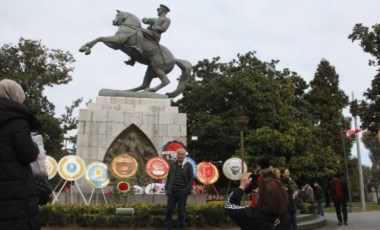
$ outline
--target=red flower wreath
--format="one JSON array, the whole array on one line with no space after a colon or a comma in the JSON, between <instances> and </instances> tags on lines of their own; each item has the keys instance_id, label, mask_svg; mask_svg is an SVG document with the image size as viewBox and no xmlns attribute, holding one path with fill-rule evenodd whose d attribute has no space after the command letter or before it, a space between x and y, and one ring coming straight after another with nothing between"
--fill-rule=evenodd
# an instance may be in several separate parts
<instances>
[{"instance_id":1,"label":"red flower wreath","mask_svg":"<svg viewBox=\"0 0 380 230\"><path fill-rule=\"evenodd\" d=\"M169 144L168 143L167 150L168 151L175 151L181 148L185 148L184 147L181 143L177 142L173 142Z\"/></svg>"},{"instance_id":2,"label":"red flower wreath","mask_svg":"<svg viewBox=\"0 0 380 230\"><path fill-rule=\"evenodd\" d=\"M129 183L125 181L122 181L118 183L117 186L118 191L122 193L127 193L130 189L130 185Z\"/></svg>"}]
</instances>

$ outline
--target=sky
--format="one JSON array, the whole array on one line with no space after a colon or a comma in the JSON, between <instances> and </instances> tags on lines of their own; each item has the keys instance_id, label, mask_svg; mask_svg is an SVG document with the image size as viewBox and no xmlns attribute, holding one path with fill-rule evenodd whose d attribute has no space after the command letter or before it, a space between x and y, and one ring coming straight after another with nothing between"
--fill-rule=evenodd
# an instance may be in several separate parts
<instances>
[{"instance_id":1,"label":"sky","mask_svg":"<svg viewBox=\"0 0 380 230\"><path fill-rule=\"evenodd\" d=\"M367 65L371 56L365 53L357 42L352 43L348 38L355 24L361 23L365 26L370 27L380 22L380 0L256 0L194 0L190 1L172 0L157 1L153 0L114 0L110 1L90 0L1 0L0 15L0 46L10 44L16 45L20 37L33 40L38 40L49 49L58 49L70 52L76 60L74 64L73 81L68 84L47 88L45 92L51 102L56 105L57 117L76 99L82 97L86 101L91 100L95 101L100 89L105 88L124 90L140 86L147 66L139 64L132 67L122 63L129 58L122 52L111 49L100 43L93 48L91 55L87 56L77 50L83 45L100 36L112 36L118 28L111 24L116 15L116 9L132 13L141 19L145 17L157 17L157 7L161 4L167 5L171 10L167 16L171 19L171 24L166 33L162 34L161 43L170 49L176 58L187 60L194 64L204 59L220 57L222 62L229 62L239 54L255 51L257 56L261 61L268 62L273 59L281 62L275 67L279 70L287 68L298 73L305 81L310 82L314 76L317 67L322 59L328 60L335 69L340 78L340 86L351 99L353 93L355 98L361 100L376 73L376 69ZM172 92L175 88L180 71L177 67L168 76L171 81L170 85L162 89L158 93ZM367 150L360 144L362 164L371 165ZM355 144L351 155L356 156ZM152 86L159 83L153 80ZM351 115L346 111L346 117Z\"/></svg>"}]
</instances>

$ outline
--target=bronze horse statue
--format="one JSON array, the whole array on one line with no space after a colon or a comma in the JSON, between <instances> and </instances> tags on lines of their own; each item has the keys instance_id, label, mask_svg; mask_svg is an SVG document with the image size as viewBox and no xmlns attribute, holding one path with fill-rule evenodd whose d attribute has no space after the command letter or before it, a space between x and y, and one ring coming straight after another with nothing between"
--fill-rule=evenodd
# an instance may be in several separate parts
<instances>
[{"instance_id":1,"label":"bronze horse statue","mask_svg":"<svg viewBox=\"0 0 380 230\"><path fill-rule=\"evenodd\" d=\"M79 50L87 55L91 53L91 49L97 42L102 42L109 47L116 50L120 50L125 53L133 59L140 63L148 66L141 86L127 90L136 92L141 90L151 92L155 92L169 84L170 82L166 74L170 73L176 64L181 70L181 74L177 88L172 92L166 94L169 98L173 98L182 93L190 79L192 79L191 71L192 67L191 63L188 61L175 58L168 48L146 38L142 44L142 53L139 52L131 47L136 44L136 31L141 29L141 23L138 17L130 13L117 10L117 14L112 24L119 27L114 36L99 37L83 45ZM161 83L154 87L150 87L152 80L157 77L160 79Z\"/></svg>"}]
</instances>

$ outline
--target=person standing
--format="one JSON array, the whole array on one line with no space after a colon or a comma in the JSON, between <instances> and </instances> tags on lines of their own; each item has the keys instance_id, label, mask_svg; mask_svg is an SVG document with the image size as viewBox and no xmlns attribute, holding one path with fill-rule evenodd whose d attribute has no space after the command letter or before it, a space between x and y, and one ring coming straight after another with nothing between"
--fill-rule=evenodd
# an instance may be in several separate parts
<instances>
[{"instance_id":1,"label":"person standing","mask_svg":"<svg viewBox=\"0 0 380 230\"><path fill-rule=\"evenodd\" d=\"M256 186L251 187L251 206L254 207L255 207L257 198L257 194L259 185L264 178L271 177L273 178L274 176L273 168L270 164L270 161L268 157L264 156L258 160L257 167L255 171L254 178L256 178L256 180L253 184Z\"/></svg>"},{"instance_id":2,"label":"person standing","mask_svg":"<svg viewBox=\"0 0 380 230\"><path fill-rule=\"evenodd\" d=\"M194 175L192 166L190 162L186 161L186 150L182 148L177 150L177 160L171 164L166 183L165 184L165 190L167 197L166 217L165 222L165 226L168 230L172 229L172 218L175 207L178 205L178 224L177 229L184 229L185 223L186 211L187 199L189 194L191 193L194 180Z\"/></svg>"},{"instance_id":3,"label":"person standing","mask_svg":"<svg viewBox=\"0 0 380 230\"><path fill-rule=\"evenodd\" d=\"M23 229L24 230L36 230L41 228L39 213L39 201L36 187L33 181L33 177L30 165L31 162L36 161L39 151L37 146L33 141L31 135L31 131L39 128L39 123L33 114L27 107L22 104L25 99L25 94L21 86L13 80L5 79L0 81L0 166L1 170L0 177L0 229L15 230Z\"/></svg>"},{"instance_id":4,"label":"person standing","mask_svg":"<svg viewBox=\"0 0 380 230\"><path fill-rule=\"evenodd\" d=\"M296 218L297 204L299 193L299 189L297 185L292 179L290 176L290 170L287 168L280 168L282 180L283 185L287 191L288 195L288 210L290 214L291 220L291 229L293 230L297 230L297 220Z\"/></svg>"},{"instance_id":5,"label":"person standing","mask_svg":"<svg viewBox=\"0 0 380 230\"><path fill-rule=\"evenodd\" d=\"M304 186L305 192L304 201L310 204L314 204L315 202L314 191L312 187L311 187L309 183L308 183Z\"/></svg>"},{"instance_id":6,"label":"person standing","mask_svg":"<svg viewBox=\"0 0 380 230\"><path fill-rule=\"evenodd\" d=\"M317 205L317 215L324 216L323 201L324 203L324 192L322 187L316 182L314 183L315 193L315 198Z\"/></svg>"},{"instance_id":7,"label":"person standing","mask_svg":"<svg viewBox=\"0 0 380 230\"><path fill-rule=\"evenodd\" d=\"M225 205L225 211L240 228L244 230L258 229L265 230L289 230L291 225L287 204L287 192L280 181L271 177L264 178L260 183L258 193L257 202L255 207L245 207L240 205L244 191L249 187L251 182L252 182L251 173L244 173L241 178L239 188L230 194Z\"/></svg>"},{"instance_id":8,"label":"person standing","mask_svg":"<svg viewBox=\"0 0 380 230\"><path fill-rule=\"evenodd\" d=\"M166 32L169 27L171 22L170 18L166 17L167 13L171 10L166 6L162 4L161 3L157 9L158 18L143 18L142 21L145 24L149 24L148 28L142 28L137 30L136 35L136 44L130 47L134 49L139 53L142 54L143 52L143 43L145 39L155 42L158 45L160 41L162 33ZM129 65L133 66L135 63L135 59L131 59L127 61L124 62L128 65Z\"/></svg>"},{"instance_id":9,"label":"person standing","mask_svg":"<svg viewBox=\"0 0 380 230\"><path fill-rule=\"evenodd\" d=\"M344 222L344 225L348 225L347 218L348 218L347 213L347 197L348 191L347 184L342 180L341 180L340 176L336 174L333 178L332 183L331 190L331 194L338 221L338 225L342 225Z\"/></svg>"}]
</instances>

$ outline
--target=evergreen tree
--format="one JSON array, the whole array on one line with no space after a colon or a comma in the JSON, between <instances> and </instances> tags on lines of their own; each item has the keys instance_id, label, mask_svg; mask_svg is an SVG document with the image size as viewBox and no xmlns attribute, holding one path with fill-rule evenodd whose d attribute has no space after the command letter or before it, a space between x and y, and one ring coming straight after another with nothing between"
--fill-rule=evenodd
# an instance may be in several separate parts
<instances>
[{"instance_id":1,"label":"evergreen tree","mask_svg":"<svg viewBox=\"0 0 380 230\"><path fill-rule=\"evenodd\" d=\"M306 100L311 104L310 111L313 118L313 122L316 126L315 131L317 135L321 136L322 144L325 147L331 147L336 154L343 155L342 146L342 139L345 136L339 131L342 130L349 129L350 120L343 116L342 111L348 104L349 100L348 96L339 87L339 76L336 72L335 69L327 60L323 59L318 66L313 79L310 83L311 88L306 96ZM345 141L346 144L345 149L350 150L352 145L352 141Z\"/></svg>"}]
</instances>

